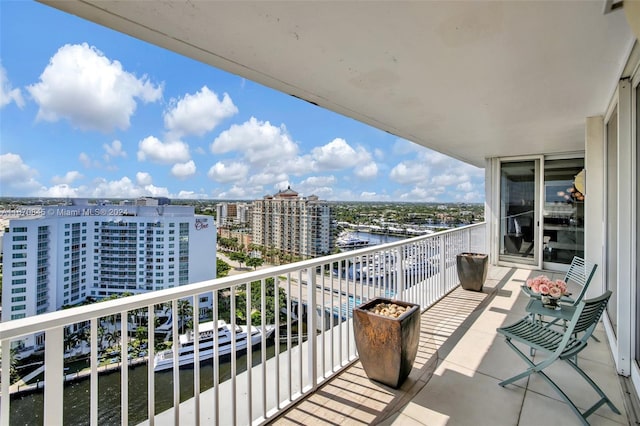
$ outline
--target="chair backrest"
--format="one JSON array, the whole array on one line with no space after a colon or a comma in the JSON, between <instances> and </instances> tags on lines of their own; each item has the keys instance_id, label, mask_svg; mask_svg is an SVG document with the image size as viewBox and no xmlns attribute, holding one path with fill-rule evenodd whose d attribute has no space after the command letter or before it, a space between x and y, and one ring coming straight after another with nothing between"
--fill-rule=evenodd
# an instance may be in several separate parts
<instances>
[{"instance_id":1,"label":"chair backrest","mask_svg":"<svg viewBox=\"0 0 640 426\"><path fill-rule=\"evenodd\" d=\"M565 336L559 348L563 357L572 356L573 352L577 353L585 346L588 339L593 332L601 316L605 309L612 292L609 290L600 296L579 302L575 312L565 331ZM577 343L579 343L571 348L566 347L570 340L569 336L577 334L575 333L583 333Z\"/></svg>"},{"instance_id":2,"label":"chair backrest","mask_svg":"<svg viewBox=\"0 0 640 426\"><path fill-rule=\"evenodd\" d=\"M575 305L582 300L594 275L598 265L590 262L586 262L582 257L574 256L571 264L565 276L564 281L568 283L572 282L578 284L581 288L580 292L574 300L574 305Z\"/></svg>"}]
</instances>

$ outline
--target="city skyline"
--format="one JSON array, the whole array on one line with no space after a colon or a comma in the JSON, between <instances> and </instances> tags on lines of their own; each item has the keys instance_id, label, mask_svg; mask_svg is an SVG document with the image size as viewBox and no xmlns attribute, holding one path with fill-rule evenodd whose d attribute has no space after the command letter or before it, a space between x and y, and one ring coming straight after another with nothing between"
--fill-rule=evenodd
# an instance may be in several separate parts
<instances>
[{"instance_id":1,"label":"city skyline","mask_svg":"<svg viewBox=\"0 0 640 426\"><path fill-rule=\"evenodd\" d=\"M290 186L304 196L314 195L330 201L484 202L484 171L369 126L231 74L36 3L1 2L0 113L2 117L0 155L0 196L44 197L125 198L152 196L187 199L256 200Z\"/></svg>"}]
</instances>

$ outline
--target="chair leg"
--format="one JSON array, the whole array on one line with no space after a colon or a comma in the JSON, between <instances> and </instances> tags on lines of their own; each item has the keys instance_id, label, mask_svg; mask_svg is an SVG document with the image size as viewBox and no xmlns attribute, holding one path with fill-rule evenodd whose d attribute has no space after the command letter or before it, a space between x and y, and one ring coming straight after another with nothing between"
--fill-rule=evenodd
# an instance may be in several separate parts
<instances>
[{"instance_id":1,"label":"chair leg","mask_svg":"<svg viewBox=\"0 0 640 426\"><path fill-rule=\"evenodd\" d=\"M582 415L586 418L598 409L602 405L606 403L613 412L617 414L621 414L617 408L612 402L593 380L575 363L570 359L564 360L585 379L601 398L600 400L595 403L592 407L585 411Z\"/></svg>"},{"instance_id":2,"label":"chair leg","mask_svg":"<svg viewBox=\"0 0 640 426\"><path fill-rule=\"evenodd\" d=\"M512 343L510 339L506 339L505 343L519 355L530 368L523 372L503 381L499 382L499 385L503 387L516 381L526 377L536 372L534 369L535 365L525 354Z\"/></svg>"}]
</instances>

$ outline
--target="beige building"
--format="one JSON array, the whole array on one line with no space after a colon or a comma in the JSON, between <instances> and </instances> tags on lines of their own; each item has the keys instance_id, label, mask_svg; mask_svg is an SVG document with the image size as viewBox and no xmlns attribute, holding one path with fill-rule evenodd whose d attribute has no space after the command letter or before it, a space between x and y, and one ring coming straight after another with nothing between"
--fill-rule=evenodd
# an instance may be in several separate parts
<instances>
[{"instance_id":1,"label":"beige building","mask_svg":"<svg viewBox=\"0 0 640 426\"><path fill-rule=\"evenodd\" d=\"M253 243L270 248L275 248L286 254L307 258L311 258L328 254L332 252L335 242L335 226L334 209L328 202L319 200L317 196L302 197L289 187L285 191L280 191L273 196L267 195L261 200L257 200L253 202L252 210L253 214L252 229Z\"/></svg>"}]
</instances>

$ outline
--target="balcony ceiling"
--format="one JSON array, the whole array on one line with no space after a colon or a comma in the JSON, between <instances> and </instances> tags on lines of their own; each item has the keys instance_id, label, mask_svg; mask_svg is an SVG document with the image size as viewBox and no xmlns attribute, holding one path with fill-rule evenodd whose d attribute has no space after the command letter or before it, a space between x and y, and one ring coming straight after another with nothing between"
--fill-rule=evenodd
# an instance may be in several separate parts
<instances>
[{"instance_id":1,"label":"balcony ceiling","mask_svg":"<svg viewBox=\"0 0 640 426\"><path fill-rule=\"evenodd\" d=\"M634 39L621 9L605 15L602 1L387 2L143 1L86 0L78 1L40 0L52 6L300 98L472 164L484 167L484 157L577 151L584 150L584 118L604 113Z\"/></svg>"}]
</instances>

